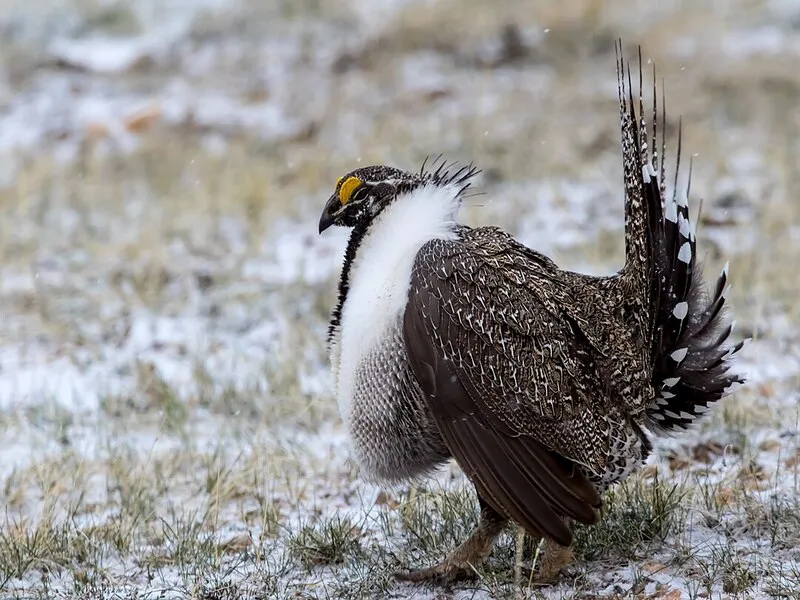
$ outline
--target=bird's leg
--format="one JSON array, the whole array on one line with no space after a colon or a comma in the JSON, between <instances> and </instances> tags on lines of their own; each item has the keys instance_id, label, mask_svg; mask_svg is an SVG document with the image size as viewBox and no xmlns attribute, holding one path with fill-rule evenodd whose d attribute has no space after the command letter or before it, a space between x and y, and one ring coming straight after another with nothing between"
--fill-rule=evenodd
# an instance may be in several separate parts
<instances>
[{"instance_id":1,"label":"bird's leg","mask_svg":"<svg viewBox=\"0 0 800 600\"><path fill-rule=\"evenodd\" d=\"M396 573L398 579L415 582L434 580L443 583L450 583L462 578L470 577L476 574L476 569L483 563L490 553L497 538L508 523L508 519L498 513L482 500L479 495L481 510L479 523L467 539L454 550L444 561L431 567Z\"/></svg>"},{"instance_id":2,"label":"bird's leg","mask_svg":"<svg viewBox=\"0 0 800 600\"><path fill-rule=\"evenodd\" d=\"M562 546L550 539L545 539L539 571L534 579L540 583L552 583L556 581L564 568L572 562L574 555L571 545L568 547Z\"/></svg>"},{"instance_id":3,"label":"bird's leg","mask_svg":"<svg viewBox=\"0 0 800 600\"><path fill-rule=\"evenodd\" d=\"M539 546L543 546L541 553L538 572L533 578L537 583L552 583L556 581L564 568L572 562L574 554L571 546L562 546L553 540L545 537L537 546L537 554L539 554ZM567 523L568 527L570 523L568 519Z\"/></svg>"}]
</instances>

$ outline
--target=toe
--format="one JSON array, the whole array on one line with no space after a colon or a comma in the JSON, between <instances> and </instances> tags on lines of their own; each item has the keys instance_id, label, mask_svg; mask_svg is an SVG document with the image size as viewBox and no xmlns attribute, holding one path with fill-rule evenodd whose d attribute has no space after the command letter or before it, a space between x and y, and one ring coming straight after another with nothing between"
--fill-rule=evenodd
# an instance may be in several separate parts
<instances>
[{"instance_id":1,"label":"toe","mask_svg":"<svg viewBox=\"0 0 800 600\"><path fill-rule=\"evenodd\" d=\"M468 566L456 565L451 565L441 573L438 579L439 582L443 584L450 584L460 580L467 579L474 577L476 574L475 570Z\"/></svg>"},{"instance_id":2,"label":"toe","mask_svg":"<svg viewBox=\"0 0 800 600\"><path fill-rule=\"evenodd\" d=\"M433 568L426 568L424 569L415 569L407 571L398 571L393 574L395 578L402 581L415 582L421 582L434 579L439 576L439 572Z\"/></svg>"},{"instance_id":3,"label":"toe","mask_svg":"<svg viewBox=\"0 0 800 600\"><path fill-rule=\"evenodd\" d=\"M439 584L449 584L459 580L468 578L475 575L475 571L471 567L455 564L442 563L429 568L417 569L405 571L394 572L394 577L399 580L418 583L427 581Z\"/></svg>"}]
</instances>

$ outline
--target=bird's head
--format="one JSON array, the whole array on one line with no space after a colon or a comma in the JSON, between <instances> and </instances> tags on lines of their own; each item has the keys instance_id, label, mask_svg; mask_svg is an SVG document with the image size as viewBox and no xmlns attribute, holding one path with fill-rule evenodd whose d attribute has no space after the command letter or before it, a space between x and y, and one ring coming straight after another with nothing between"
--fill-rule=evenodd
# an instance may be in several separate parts
<instances>
[{"instance_id":1,"label":"bird's head","mask_svg":"<svg viewBox=\"0 0 800 600\"><path fill-rule=\"evenodd\" d=\"M338 179L333 193L328 200L323 210L319 224L319 233L334 225L352 227L361 222L373 219L384 207L388 205L401 193L411 191L423 182L420 176L387 166L377 165L360 168L350 172Z\"/></svg>"},{"instance_id":2,"label":"bird's head","mask_svg":"<svg viewBox=\"0 0 800 600\"><path fill-rule=\"evenodd\" d=\"M461 195L469 185L469 179L479 172L471 164L451 172L443 162L434 171L425 171L425 163L418 173L413 173L387 166L380 165L363 167L352 171L338 179L333 193L326 203L319 221L319 232L321 233L333 225L349 227L368 223L397 198L423 185L457 185L456 194Z\"/></svg>"}]
</instances>

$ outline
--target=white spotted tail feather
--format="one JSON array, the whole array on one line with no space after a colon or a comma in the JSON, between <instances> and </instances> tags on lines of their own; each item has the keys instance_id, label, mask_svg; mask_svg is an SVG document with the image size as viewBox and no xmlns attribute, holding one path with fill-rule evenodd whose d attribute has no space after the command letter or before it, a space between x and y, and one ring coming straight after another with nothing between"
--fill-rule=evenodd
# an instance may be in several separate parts
<instances>
[{"instance_id":1,"label":"white spotted tail feather","mask_svg":"<svg viewBox=\"0 0 800 600\"><path fill-rule=\"evenodd\" d=\"M626 231L628 260L626 266L647 289L651 349L652 383L657 395L646 409L650 428L657 432L665 433L688 427L715 402L725 396L733 386L745 382L742 376L731 372L730 358L742 348L746 340L735 343L729 340L734 326L726 314L725 300L729 289L727 264L718 278L713 294L707 293L700 266L696 262L696 232L689 215L688 197L691 180L691 161L685 189L679 190L681 128L679 124L673 197L667 199L665 178L666 124L663 89L660 116L657 107L654 66L652 137L649 151L647 125L643 112L641 50L639 54L639 118L634 107L629 65L626 80L620 44L618 51L618 69L623 153L626 190ZM659 126L661 130L660 149L657 144Z\"/></svg>"}]
</instances>

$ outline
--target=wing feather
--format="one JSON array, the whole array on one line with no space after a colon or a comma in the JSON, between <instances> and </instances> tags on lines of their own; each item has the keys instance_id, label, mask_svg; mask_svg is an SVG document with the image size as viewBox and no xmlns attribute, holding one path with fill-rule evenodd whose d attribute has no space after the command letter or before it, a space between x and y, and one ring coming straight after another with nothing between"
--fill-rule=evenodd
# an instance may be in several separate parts
<instances>
[{"instance_id":1,"label":"wing feather","mask_svg":"<svg viewBox=\"0 0 800 600\"><path fill-rule=\"evenodd\" d=\"M545 535L564 545L571 544L572 534L561 518L566 517L585 523L596 523L600 499L596 490L576 464L532 436L515 431L488 409L485 394L492 394L491 382L483 378L481 387L476 387L460 361L453 360L457 344L466 340L447 335L448 331L468 331L474 316L453 313L453 308L436 287L448 282L445 271L434 272L423 268L412 275L412 287L404 318L404 335L411 367L423 391L446 445L480 494L495 510L513 519L534 535ZM488 342L485 330L482 335L474 334L469 340L479 340L484 348ZM463 277L458 284L467 285ZM485 356L472 356L479 360Z\"/></svg>"}]
</instances>

